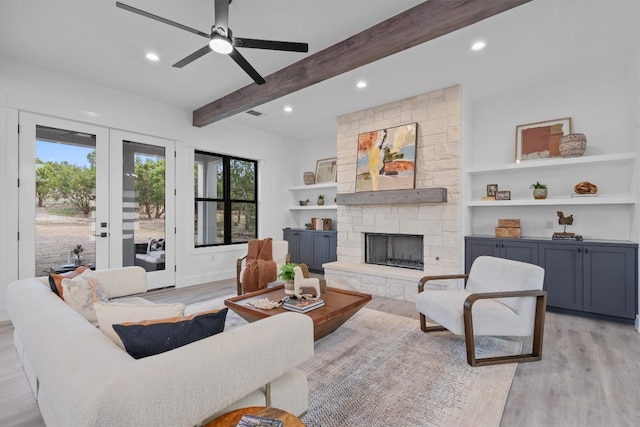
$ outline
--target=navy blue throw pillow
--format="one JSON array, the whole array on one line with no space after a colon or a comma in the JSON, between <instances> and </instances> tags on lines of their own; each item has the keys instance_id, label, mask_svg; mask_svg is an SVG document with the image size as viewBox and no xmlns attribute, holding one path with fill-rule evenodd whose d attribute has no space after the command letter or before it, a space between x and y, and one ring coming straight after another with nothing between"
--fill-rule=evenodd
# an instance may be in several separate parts
<instances>
[{"instance_id":1,"label":"navy blue throw pillow","mask_svg":"<svg viewBox=\"0 0 640 427\"><path fill-rule=\"evenodd\" d=\"M228 308L224 308L220 310L213 310L182 317L116 324L112 327L121 339L127 352L136 359L162 353L219 333L223 331Z\"/></svg>"}]
</instances>

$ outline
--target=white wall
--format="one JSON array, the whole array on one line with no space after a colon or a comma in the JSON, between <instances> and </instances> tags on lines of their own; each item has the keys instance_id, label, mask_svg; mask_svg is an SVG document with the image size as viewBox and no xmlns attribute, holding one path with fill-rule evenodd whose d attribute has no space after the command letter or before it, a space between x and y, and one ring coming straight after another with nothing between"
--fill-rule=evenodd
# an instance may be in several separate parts
<instances>
[{"instance_id":1,"label":"white wall","mask_svg":"<svg viewBox=\"0 0 640 427\"><path fill-rule=\"evenodd\" d=\"M473 101L470 135L465 144L465 168L481 168L512 164L515 160L515 129L517 125L566 117L572 117L573 131L587 135L586 156L638 151L637 116L637 79L630 76L630 67L624 67L596 73L579 72L569 81L551 81L543 87L531 87L496 98ZM637 240L637 215L633 205L598 205L572 206L478 207L467 209L471 216L470 233L492 235L498 218L521 218L523 236L548 237L555 231L562 231L557 225L556 210L575 216L574 225L568 230L592 239ZM597 185L602 195L630 193L637 196L636 166L632 164L603 166L599 165L577 168L564 167L539 169L522 172L508 172L474 176L466 182L475 194L466 200L476 199L481 188L490 183L497 183L501 189L512 191L512 198L527 198L530 194L529 184L538 181L549 184L549 197L559 196L569 197L575 184L581 181L589 181ZM553 221L554 231L544 228L547 221Z\"/></svg>"},{"instance_id":2,"label":"white wall","mask_svg":"<svg viewBox=\"0 0 640 427\"><path fill-rule=\"evenodd\" d=\"M0 319L6 319L4 304L5 285L17 278L17 268L9 255L17 253L16 233L18 217L15 184L17 180L17 162L15 157L17 137L13 122L18 110L22 110L175 140L177 149L176 176L177 197L176 224L178 228L176 258L177 269L176 286L182 286L235 277L235 260L246 252L246 245L193 249L193 207L192 180L193 150L197 149L259 160L259 236L281 237L289 214L286 208L290 195L286 188L297 183L298 172L291 167L298 159L295 142L279 136L236 125L228 121L201 128L191 127L191 111L119 91L2 58L0 65L0 148L2 172L0 176L0 197L3 201L0 213Z\"/></svg>"},{"instance_id":3,"label":"white wall","mask_svg":"<svg viewBox=\"0 0 640 427\"><path fill-rule=\"evenodd\" d=\"M304 185L303 176L304 172L315 172L317 160L337 157L337 132L335 127L330 132L322 136L315 137L298 143L295 150L290 151L295 155L295 161L291 163L291 170L293 173L293 186L300 186ZM337 215L335 210L325 210L321 211L291 211L287 212L286 226L293 228L304 228L304 224L310 222L312 217L331 218L334 230L336 227ZM326 195L325 204L332 204L336 193L336 189L311 189L289 192L289 205L298 205L300 200L309 199L311 204L316 204L317 197L320 193Z\"/></svg>"}]
</instances>

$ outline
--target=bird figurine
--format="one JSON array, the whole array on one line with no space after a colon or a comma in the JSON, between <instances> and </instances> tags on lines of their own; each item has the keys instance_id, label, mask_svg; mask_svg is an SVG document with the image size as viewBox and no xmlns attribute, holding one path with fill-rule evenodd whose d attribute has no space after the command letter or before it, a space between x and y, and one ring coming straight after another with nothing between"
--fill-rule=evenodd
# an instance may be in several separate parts
<instances>
[{"instance_id":1,"label":"bird figurine","mask_svg":"<svg viewBox=\"0 0 640 427\"><path fill-rule=\"evenodd\" d=\"M558 221L559 224L564 226L564 232L554 232L553 237L555 239L559 239L574 238L576 234L571 232L566 232L566 225L572 225L574 219L572 214L566 217L562 211L557 211Z\"/></svg>"}]
</instances>

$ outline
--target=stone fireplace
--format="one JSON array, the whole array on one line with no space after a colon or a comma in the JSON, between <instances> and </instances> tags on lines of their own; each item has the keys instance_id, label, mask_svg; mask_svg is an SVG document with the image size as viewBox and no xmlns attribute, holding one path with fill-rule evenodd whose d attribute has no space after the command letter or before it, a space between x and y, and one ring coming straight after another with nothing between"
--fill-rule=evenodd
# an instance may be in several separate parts
<instances>
[{"instance_id":1,"label":"stone fireplace","mask_svg":"<svg viewBox=\"0 0 640 427\"><path fill-rule=\"evenodd\" d=\"M423 276L461 273L462 248L460 198L460 138L461 116L460 87L455 86L338 117L337 165L338 169L337 222L338 239L337 250L337 262L324 264L325 277L329 286L404 300L414 301L417 294L417 282ZM376 200L359 202L355 188L358 134L401 125L409 123L418 123L418 134L416 150L415 190L381 191ZM367 251L371 249L366 236L380 234L407 236L417 236L421 239L422 251L421 260L415 260L417 269L367 263ZM441 197L431 198L439 191L444 193Z\"/></svg>"}]
</instances>

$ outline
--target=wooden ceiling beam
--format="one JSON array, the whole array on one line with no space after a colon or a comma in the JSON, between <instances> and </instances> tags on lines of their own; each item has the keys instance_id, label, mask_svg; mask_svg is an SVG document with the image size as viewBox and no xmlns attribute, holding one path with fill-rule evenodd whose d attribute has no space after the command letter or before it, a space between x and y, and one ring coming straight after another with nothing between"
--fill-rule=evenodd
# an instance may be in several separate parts
<instances>
[{"instance_id":1,"label":"wooden ceiling beam","mask_svg":"<svg viewBox=\"0 0 640 427\"><path fill-rule=\"evenodd\" d=\"M202 127L328 79L460 29L520 5L527 3L532 0L428 0L336 44L307 57L266 77L266 83L262 85L251 84L199 108L193 111L193 126Z\"/></svg>"}]
</instances>

